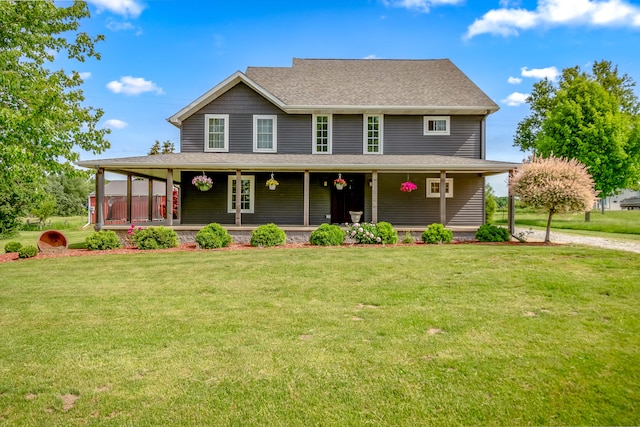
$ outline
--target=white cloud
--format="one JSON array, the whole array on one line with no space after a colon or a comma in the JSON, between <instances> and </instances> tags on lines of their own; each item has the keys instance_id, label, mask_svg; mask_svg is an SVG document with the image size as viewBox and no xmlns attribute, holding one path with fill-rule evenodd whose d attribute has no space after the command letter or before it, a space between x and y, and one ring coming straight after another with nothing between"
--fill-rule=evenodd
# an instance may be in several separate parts
<instances>
[{"instance_id":1,"label":"white cloud","mask_svg":"<svg viewBox=\"0 0 640 427\"><path fill-rule=\"evenodd\" d=\"M85 80L89 79L92 75L92 73L90 72L79 72L79 75L81 79Z\"/></svg>"},{"instance_id":2,"label":"white cloud","mask_svg":"<svg viewBox=\"0 0 640 427\"><path fill-rule=\"evenodd\" d=\"M135 25L130 22L122 21L117 21L112 19L108 19L106 25L108 29L115 32L120 31L135 31L137 35L141 35L142 31L141 27Z\"/></svg>"},{"instance_id":3,"label":"white cloud","mask_svg":"<svg viewBox=\"0 0 640 427\"><path fill-rule=\"evenodd\" d=\"M516 107L526 103L526 99L529 97L529 94L525 94L517 92L515 92L511 94L501 101L509 106Z\"/></svg>"},{"instance_id":4,"label":"white cloud","mask_svg":"<svg viewBox=\"0 0 640 427\"><path fill-rule=\"evenodd\" d=\"M382 0L386 6L399 7L408 9L412 10L416 10L420 12L429 12L432 7L447 5L454 5L463 3L466 0Z\"/></svg>"},{"instance_id":5,"label":"white cloud","mask_svg":"<svg viewBox=\"0 0 640 427\"><path fill-rule=\"evenodd\" d=\"M111 91L118 94L133 95L138 95L147 92L154 92L159 95L164 94L164 91L153 82L140 77L124 76L118 81L112 81L107 84L107 88Z\"/></svg>"},{"instance_id":6,"label":"white cloud","mask_svg":"<svg viewBox=\"0 0 640 427\"><path fill-rule=\"evenodd\" d=\"M363 58L364 59L380 59L379 57L374 54L370 54L372 55L369 55Z\"/></svg>"},{"instance_id":7,"label":"white cloud","mask_svg":"<svg viewBox=\"0 0 640 427\"><path fill-rule=\"evenodd\" d=\"M526 77L540 79L544 79L546 78L552 81L556 81L557 77L560 75L560 71L554 66L538 69L529 69L526 67L521 67L521 76Z\"/></svg>"},{"instance_id":8,"label":"white cloud","mask_svg":"<svg viewBox=\"0 0 640 427\"><path fill-rule=\"evenodd\" d=\"M127 124L129 123L116 119L109 119L104 123L104 127L106 128L115 129L122 129L129 125Z\"/></svg>"},{"instance_id":9,"label":"white cloud","mask_svg":"<svg viewBox=\"0 0 640 427\"><path fill-rule=\"evenodd\" d=\"M508 79L508 83L511 84L520 84L522 81L522 79L517 77L513 77L511 75Z\"/></svg>"},{"instance_id":10,"label":"white cloud","mask_svg":"<svg viewBox=\"0 0 640 427\"><path fill-rule=\"evenodd\" d=\"M465 38L469 39L480 34L491 34L505 36L518 35L520 31L542 26L576 25L618 27L629 27L640 28L640 7L631 4L626 0L538 0L537 7L534 11L521 8L509 8L504 5L512 3L501 1L502 8L491 10L468 27Z\"/></svg>"},{"instance_id":11,"label":"white cloud","mask_svg":"<svg viewBox=\"0 0 640 427\"><path fill-rule=\"evenodd\" d=\"M113 13L124 16L128 16L136 18L140 15L144 8L144 7L138 0L86 0L90 3L96 6L98 13L107 10Z\"/></svg>"}]
</instances>

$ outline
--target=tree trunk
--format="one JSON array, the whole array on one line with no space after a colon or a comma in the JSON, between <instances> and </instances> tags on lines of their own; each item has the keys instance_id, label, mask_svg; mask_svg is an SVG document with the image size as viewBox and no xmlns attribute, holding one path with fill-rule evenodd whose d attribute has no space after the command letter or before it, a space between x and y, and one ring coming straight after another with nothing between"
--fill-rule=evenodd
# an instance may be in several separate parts
<instances>
[{"instance_id":1,"label":"tree trunk","mask_svg":"<svg viewBox=\"0 0 640 427\"><path fill-rule=\"evenodd\" d=\"M602 214L605 214L605 203L604 199L602 199L601 204L601 210Z\"/></svg>"},{"instance_id":2,"label":"tree trunk","mask_svg":"<svg viewBox=\"0 0 640 427\"><path fill-rule=\"evenodd\" d=\"M552 218L554 212L551 210L550 209L549 213L546 230L546 233L544 243L550 243L550 230Z\"/></svg>"},{"instance_id":3,"label":"tree trunk","mask_svg":"<svg viewBox=\"0 0 640 427\"><path fill-rule=\"evenodd\" d=\"M590 211L586 211L585 214L585 222L590 222Z\"/></svg>"}]
</instances>

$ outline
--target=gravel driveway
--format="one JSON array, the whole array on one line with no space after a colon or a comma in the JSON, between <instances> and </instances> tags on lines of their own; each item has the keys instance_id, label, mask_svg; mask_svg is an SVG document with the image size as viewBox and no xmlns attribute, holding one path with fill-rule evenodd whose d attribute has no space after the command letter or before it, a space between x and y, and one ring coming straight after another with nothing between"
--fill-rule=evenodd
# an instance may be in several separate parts
<instances>
[{"instance_id":1,"label":"gravel driveway","mask_svg":"<svg viewBox=\"0 0 640 427\"><path fill-rule=\"evenodd\" d=\"M553 243L562 243L581 244L611 249L621 250L640 253L640 243L631 242L605 238L585 236L556 232L552 230L550 236L550 241ZM534 242L540 242L544 241L545 234L545 230L531 230L524 228L516 228L514 234L518 235L521 232L528 233L532 231L534 233L526 235L527 241Z\"/></svg>"}]
</instances>

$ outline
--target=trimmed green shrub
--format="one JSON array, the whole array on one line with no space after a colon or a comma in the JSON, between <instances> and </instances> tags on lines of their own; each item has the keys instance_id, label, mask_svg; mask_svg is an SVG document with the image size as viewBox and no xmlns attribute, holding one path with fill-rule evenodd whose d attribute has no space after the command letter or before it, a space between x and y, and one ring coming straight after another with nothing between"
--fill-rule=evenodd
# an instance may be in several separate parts
<instances>
[{"instance_id":1,"label":"trimmed green shrub","mask_svg":"<svg viewBox=\"0 0 640 427\"><path fill-rule=\"evenodd\" d=\"M133 235L133 240L138 249L144 250L157 249L164 249L178 246L178 237L174 230L162 226L152 227L136 230Z\"/></svg>"},{"instance_id":2,"label":"trimmed green shrub","mask_svg":"<svg viewBox=\"0 0 640 427\"><path fill-rule=\"evenodd\" d=\"M266 247L285 245L286 241L286 233L275 224L269 223L260 226L253 231L250 242L251 246Z\"/></svg>"},{"instance_id":3,"label":"trimmed green shrub","mask_svg":"<svg viewBox=\"0 0 640 427\"><path fill-rule=\"evenodd\" d=\"M333 246L338 246L343 244L345 239L345 234L341 227L335 225L325 224L327 223L321 225L315 230L311 233L310 238L310 242L312 245Z\"/></svg>"},{"instance_id":4,"label":"trimmed green shrub","mask_svg":"<svg viewBox=\"0 0 640 427\"><path fill-rule=\"evenodd\" d=\"M386 244L393 244L397 243L398 239L398 233L389 222L381 221L376 226L377 231L376 235L381 238L381 243Z\"/></svg>"},{"instance_id":5,"label":"trimmed green shrub","mask_svg":"<svg viewBox=\"0 0 640 427\"><path fill-rule=\"evenodd\" d=\"M411 232L407 231L406 231L402 237L401 241L405 244L410 244L414 243L415 239Z\"/></svg>"},{"instance_id":6,"label":"trimmed green shrub","mask_svg":"<svg viewBox=\"0 0 640 427\"><path fill-rule=\"evenodd\" d=\"M121 246L120 240L115 232L110 230L100 230L102 231L97 231L92 234L85 239L86 243L86 248L89 250L107 250L120 248Z\"/></svg>"},{"instance_id":7,"label":"trimmed green shrub","mask_svg":"<svg viewBox=\"0 0 640 427\"><path fill-rule=\"evenodd\" d=\"M206 249L220 248L229 246L233 241L232 237L224 227L217 223L211 223L204 227L197 233L195 238L196 242L201 248Z\"/></svg>"},{"instance_id":8,"label":"trimmed green shrub","mask_svg":"<svg viewBox=\"0 0 640 427\"><path fill-rule=\"evenodd\" d=\"M346 232L348 237L352 238L359 244L371 244L382 243L382 238L377 235L377 227L373 224L364 222L362 223L358 223L352 224Z\"/></svg>"},{"instance_id":9,"label":"trimmed green shrub","mask_svg":"<svg viewBox=\"0 0 640 427\"><path fill-rule=\"evenodd\" d=\"M475 237L478 241L483 242L505 242L510 240L510 236L508 230L502 227L498 227L494 225L488 224L484 224L476 231Z\"/></svg>"},{"instance_id":10,"label":"trimmed green shrub","mask_svg":"<svg viewBox=\"0 0 640 427\"><path fill-rule=\"evenodd\" d=\"M427 244L433 244L450 243L453 238L453 232L450 230L444 227L444 225L437 223L433 223L428 226L426 230L422 233L421 237L423 242Z\"/></svg>"},{"instance_id":11,"label":"trimmed green shrub","mask_svg":"<svg viewBox=\"0 0 640 427\"><path fill-rule=\"evenodd\" d=\"M38 249L36 246L30 245L25 245L27 246L23 246L18 250L18 254L19 258L28 258L35 257L38 253Z\"/></svg>"},{"instance_id":12,"label":"trimmed green shrub","mask_svg":"<svg viewBox=\"0 0 640 427\"><path fill-rule=\"evenodd\" d=\"M6 253L14 253L19 251L22 246L23 245L19 242L12 241L5 244L4 249Z\"/></svg>"}]
</instances>

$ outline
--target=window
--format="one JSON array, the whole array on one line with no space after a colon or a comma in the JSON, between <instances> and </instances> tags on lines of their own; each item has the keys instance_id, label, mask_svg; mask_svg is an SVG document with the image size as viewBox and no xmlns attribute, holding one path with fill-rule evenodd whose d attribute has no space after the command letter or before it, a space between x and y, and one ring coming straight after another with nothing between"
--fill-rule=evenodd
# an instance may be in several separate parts
<instances>
[{"instance_id":1,"label":"window","mask_svg":"<svg viewBox=\"0 0 640 427\"><path fill-rule=\"evenodd\" d=\"M229 139L229 134L228 130L229 126L229 115L205 114L205 143L204 152L229 152L229 146L228 141Z\"/></svg>"},{"instance_id":2,"label":"window","mask_svg":"<svg viewBox=\"0 0 640 427\"><path fill-rule=\"evenodd\" d=\"M424 116L424 135L450 135L450 116Z\"/></svg>"},{"instance_id":3,"label":"window","mask_svg":"<svg viewBox=\"0 0 640 427\"><path fill-rule=\"evenodd\" d=\"M253 115L253 142L254 152L277 152L277 116L273 115Z\"/></svg>"},{"instance_id":4,"label":"window","mask_svg":"<svg viewBox=\"0 0 640 427\"><path fill-rule=\"evenodd\" d=\"M440 178L426 178L426 197L431 198L440 197ZM453 178L446 178L445 183L446 181L445 197L449 198L453 197Z\"/></svg>"},{"instance_id":5,"label":"window","mask_svg":"<svg viewBox=\"0 0 640 427\"><path fill-rule=\"evenodd\" d=\"M313 115L313 154L331 154L332 149L331 145L332 141L332 115Z\"/></svg>"},{"instance_id":6,"label":"window","mask_svg":"<svg viewBox=\"0 0 640 427\"><path fill-rule=\"evenodd\" d=\"M383 137L382 139L383 131L383 117L380 115L364 115L364 147L363 154L382 154Z\"/></svg>"},{"instance_id":7,"label":"window","mask_svg":"<svg viewBox=\"0 0 640 427\"><path fill-rule=\"evenodd\" d=\"M241 213L254 213L255 178L254 176L241 176L241 189L240 193L241 203ZM228 175L228 213L236 213L236 199L237 195L236 186L236 175Z\"/></svg>"}]
</instances>

